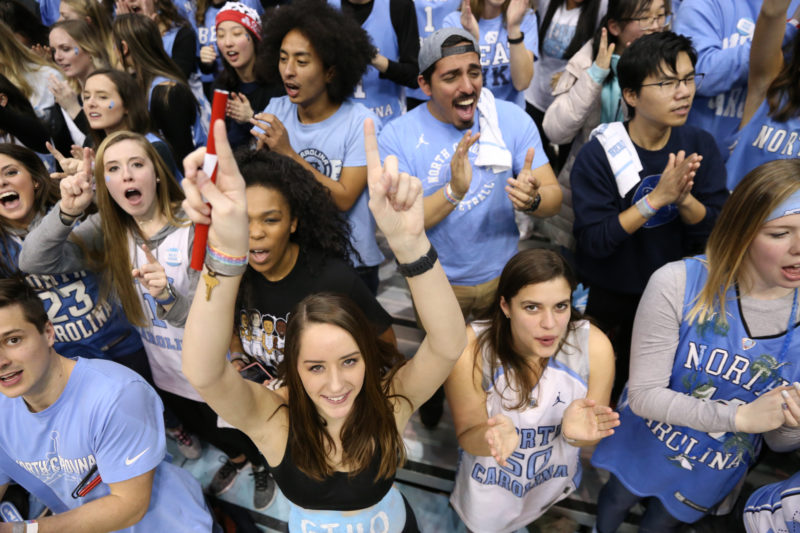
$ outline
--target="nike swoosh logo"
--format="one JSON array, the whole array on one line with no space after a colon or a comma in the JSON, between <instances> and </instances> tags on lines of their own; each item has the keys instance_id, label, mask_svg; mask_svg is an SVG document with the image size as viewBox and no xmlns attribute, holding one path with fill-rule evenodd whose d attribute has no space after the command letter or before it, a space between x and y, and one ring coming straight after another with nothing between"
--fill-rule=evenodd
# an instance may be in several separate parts
<instances>
[{"instance_id":1,"label":"nike swoosh logo","mask_svg":"<svg viewBox=\"0 0 800 533\"><path fill-rule=\"evenodd\" d=\"M137 455L132 458L126 458L125 461L125 465L128 466L132 465L134 463L144 455L150 448L150 446L143 451Z\"/></svg>"}]
</instances>

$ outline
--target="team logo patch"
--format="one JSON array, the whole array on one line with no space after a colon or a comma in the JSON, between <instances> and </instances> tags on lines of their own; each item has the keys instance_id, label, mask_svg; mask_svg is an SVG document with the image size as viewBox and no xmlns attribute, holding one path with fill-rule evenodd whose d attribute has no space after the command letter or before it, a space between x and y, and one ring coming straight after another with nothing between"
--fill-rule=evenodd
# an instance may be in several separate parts
<instances>
[{"instance_id":1,"label":"team logo patch","mask_svg":"<svg viewBox=\"0 0 800 533\"><path fill-rule=\"evenodd\" d=\"M306 148L299 153L300 157L301 157L310 164L318 171L326 176L331 176L332 165L328 157L322 152L313 148Z\"/></svg>"},{"instance_id":2,"label":"team logo patch","mask_svg":"<svg viewBox=\"0 0 800 533\"><path fill-rule=\"evenodd\" d=\"M744 337L746 338L742 338L742 349L746 351L752 348L756 345L756 341L752 339L748 338Z\"/></svg>"},{"instance_id":3,"label":"team logo patch","mask_svg":"<svg viewBox=\"0 0 800 533\"><path fill-rule=\"evenodd\" d=\"M180 250L174 246L173 248L169 248L166 252L166 262L169 266L173 266L173 267L181 265L181 259Z\"/></svg>"},{"instance_id":4,"label":"team logo patch","mask_svg":"<svg viewBox=\"0 0 800 533\"><path fill-rule=\"evenodd\" d=\"M748 18L743 18L738 21L736 28L740 35L751 37L753 34L755 27L755 22Z\"/></svg>"}]
</instances>

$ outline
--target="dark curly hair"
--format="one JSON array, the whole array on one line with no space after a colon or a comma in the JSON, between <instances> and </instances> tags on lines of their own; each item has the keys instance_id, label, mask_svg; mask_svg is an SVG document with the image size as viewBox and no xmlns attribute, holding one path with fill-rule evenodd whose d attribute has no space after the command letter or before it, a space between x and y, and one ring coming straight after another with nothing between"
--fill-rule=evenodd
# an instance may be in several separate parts
<instances>
[{"instance_id":1,"label":"dark curly hair","mask_svg":"<svg viewBox=\"0 0 800 533\"><path fill-rule=\"evenodd\" d=\"M317 181L310 172L288 157L269 151L243 148L236 151L236 160L247 187L260 186L279 192L284 198L289 206L290 216L297 219L297 228L289 239L305 250L313 249L321 253L318 262L309 262L309 268L316 273L323 266L326 259L335 258L352 265L352 257L355 253L350 240L350 228L344 214L336 208L327 189ZM239 291L240 297L253 293L247 289L252 271L248 268ZM307 255L308 260L312 261L313 255Z\"/></svg>"},{"instance_id":2,"label":"dark curly hair","mask_svg":"<svg viewBox=\"0 0 800 533\"><path fill-rule=\"evenodd\" d=\"M302 0L274 9L262 18L267 22L263 29L263 37L259 45L256 62L256 71L261 73L261 78L271 83L282 84L278 67L281 47L285 36L292 30L296 29L308 39L323 63L325 69L333 68L333 76L327 87L328 96L333 103L341 103L351 95L377 51L367 33L358 23L324 2L317 0Z\"/></svg>"}]
</instances>

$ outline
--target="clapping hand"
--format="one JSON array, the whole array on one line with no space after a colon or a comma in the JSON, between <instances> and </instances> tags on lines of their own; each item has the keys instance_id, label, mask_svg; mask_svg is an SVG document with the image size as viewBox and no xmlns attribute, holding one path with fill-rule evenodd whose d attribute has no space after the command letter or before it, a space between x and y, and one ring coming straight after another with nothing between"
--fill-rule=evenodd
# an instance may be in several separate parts
<instances>
[{"instance_id":1,"label":"clapping hand","mask_svg":"<svg viewBox=\"0 0 800 533\"><path fill-rule=\"evenodd\" d=\"M485 432L485 437L490 449L490 452L500 466L506 466L506 460L517 447L519 442L519 437L513 423L509 417L503 414L499 414L488 419L489 429Z\"/></svg>"},{"instance_id":2,"label":"clapping hand","mask_svg":"<svg viewBox=\"0 0 800 533\"><path fill-rule=\"evenodd\" d=\"M585 398L572 401L564 412L562 419L562 434L569 441L596 441L614 434L614 428L620 425L619 414L607 406L597 406L595 400Z\"/></svg>"}]
</instances>

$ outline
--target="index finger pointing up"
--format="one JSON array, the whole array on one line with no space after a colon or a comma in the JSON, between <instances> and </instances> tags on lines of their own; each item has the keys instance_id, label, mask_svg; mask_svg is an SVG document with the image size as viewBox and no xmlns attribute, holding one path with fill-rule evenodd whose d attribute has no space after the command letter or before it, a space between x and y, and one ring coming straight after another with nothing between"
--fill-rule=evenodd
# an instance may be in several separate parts
<instances>
[{"instance_id":1,"label":"index finger pointing up","mask_svg":"<svg viewBox=\"0 0 800 533\"><path fill-rule=\"evenodd\" d=\"M535 153L535 149L531 146L527 151L523 168L528 170L532 170L532 165Z\"/></svg>"},{"instance_id":2,"label":"index finger pointing up","mask_svg":"<svg viewBox=\"0 0 800 533\"><path fill-rule=\"evenodd\" d=\"M372 119L366 119L364 122L364 140L368 177L368 182L373 183L381 178L382 168L374 124Z\"/></svg>"},{"instance_id":3,"label":"index finger pointing up","mask_svg":"<svg viewBox=\"0 0 800 533\"><path fill-rule=\"evenodd\" d=\"M154 256L147 244L142 244L141 247L142 251L145 253L148 263L152 264L153 263L158 263L158 259Z\"/></svg>"}]
</instances>

